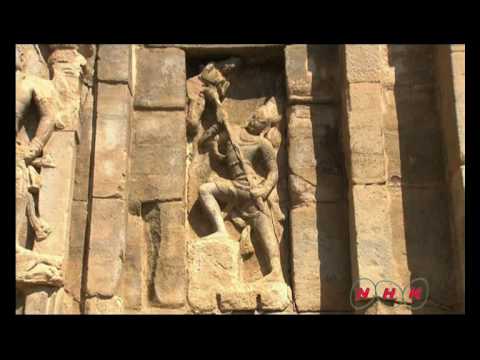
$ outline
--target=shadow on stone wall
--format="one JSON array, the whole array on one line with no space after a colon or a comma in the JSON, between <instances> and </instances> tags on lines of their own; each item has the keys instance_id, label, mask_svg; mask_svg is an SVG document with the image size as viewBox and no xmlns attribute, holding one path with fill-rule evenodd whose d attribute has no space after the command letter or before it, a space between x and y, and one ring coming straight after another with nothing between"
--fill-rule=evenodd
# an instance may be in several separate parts
<instances>
[{"instance_id":1,"label":"shadow on stone wall","mask_svg":"<svg viewBox=\"0 0 480 360\"><path fill-rule=\"evenodd\" d=\"M435 81L433 73L433 55L434 47L429 45L389 45L388 49L389 65L395 68L395 85L393 89L396 106L396 114L391 114L398 120L385 125L385 141L387 152L392 151L392 157L400 156L400 164L397 170L394 165L388 164L388 185L401 188L402 197L404 232L410 281L420 277L426 278L430 286L430 296L427 305L422 309L413 311L414 314L452 312L455 300L454 255L452 247L449 213L448 193L444 178L445 170L440 122L435 96ZM394 233L394 237L399 236L394 242L403 241L400 234ZM392 228L403 225L393 223Z\"/></svg>"}]
</instances>

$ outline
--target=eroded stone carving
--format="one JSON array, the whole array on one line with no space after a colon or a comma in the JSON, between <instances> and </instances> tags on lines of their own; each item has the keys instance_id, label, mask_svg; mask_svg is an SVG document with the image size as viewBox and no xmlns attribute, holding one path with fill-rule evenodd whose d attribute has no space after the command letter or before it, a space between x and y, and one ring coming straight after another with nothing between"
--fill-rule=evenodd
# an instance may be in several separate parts
<instances>
[{"instance_id":1,"label":"eroded stone carving","mask_svg":"<svg viewBox=\"0 0 480 360\"><path fill-rule=\"evenodd\" d=\"M41 177L40 173L42 167L55 167L49 156L42 157L42 151L56 127L55 112L56 90L50 81L23 72L23 55L17 48L16 55L16 273L17 284L38 284L59 286L63 283L61 265L62 257L37 253L26 248L26 239L19 240L21 236L26 237L28 224L32 227L34 234L34 241L45 241L52 232L51 228L37 213L35 198L41 187ZM39 119L33 119L26 114L33 109Z\"/></svg>"},{"instance_id":2,"label":"eroded stone carving","mask_svg":"<svg viewBox=\"0 0 480 360\"><path fill-rule=\"evenodd\" d=\"M195 272L201 269L220 281L212 281L210 285L216 288L219 300L220 311L242 311L255 310L259 304L263 310L282 311L290 304L289 290L283 275L279 244L283 234L280 223L285 219L279 206L276 188L278 179L277 152L282 138L277 126L282 117L275 97L270 97L249 116L246 126L230 123L228 114L222 102L230 84L225 75L238 66L239 61L228 60L220 65L209 63L201 74L187 81L190 102L187 119L190 132L197 135L200 119L209 104L216 121L194 143L200 152L208 152L212 164L218 164L224 171L212 173L208 180L199 186L199 195L198 200L214 229L214 233L203 237L192 248L198 258L190 259ZM237 263L240 256L249 258L254 252L266 266L267 271L262 278L254 282L243 282ZM198 297L197 284L193 275L190 298L199 311L211 311L215 304L206 298ZM227 219L236 227L241 235L236 243L227 230L225 223ZM230 255L223 254L219 259L219 248L225 249ZM212 260L202 260L198 257L205 257ZM222 264L217 268L212 262Z\"/></svg>"}]
</instances>

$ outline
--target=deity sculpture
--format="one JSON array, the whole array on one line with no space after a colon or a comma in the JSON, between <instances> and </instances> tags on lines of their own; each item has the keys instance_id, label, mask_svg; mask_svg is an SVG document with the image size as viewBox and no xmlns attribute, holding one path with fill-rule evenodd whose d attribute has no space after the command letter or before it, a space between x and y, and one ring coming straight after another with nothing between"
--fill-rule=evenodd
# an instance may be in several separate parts
<instances>
[{"instance_id":1,"label":"deity sculpture","mask_svg":"<svg viewBox=\"0 0 480 360\"><path fill-rule=\"evenodd\" d=\"M223 110L218 91L214 88L208 88L205 92L206 97L210 100L216 110L217 122L206 131L199 140L200 147L210 140L211 148L211 155L226 165L230 173L230 179L217 178L216 180L202 184L199 190L201 203L214 226L217 233L223 235L227 233L219 201L229 204L235 214L233 218L239 219L250 227L263 249L270 271L265 280L284 282L280 257L279 242L274 228L272 202L269 198L278 181L278 172L275 148L266 136L270 129L272 124L277 123L281 117L275 98L271 98L263 105L258 108L251 116L246 127L238 128L232 128L228 122L228 114ZM258 159L263 168L263 176L256 169L254 164Z\"/></svg>"},{"instance_id":2,"label":"deity sculpture","mask_svg":"<svg viewBox=\"0 0 480 360\"><path fill-rule=\"evenodd\" d=\"M48 166L53 166L48 157L42 158L42 151L55 129L56 124L55 117L55 88L50 81L23 72L24 62L23 55L17 48L16 55L16 247L17 269L17 282L34 283L40 283L52 285L58 285L62 282L61 265L62 258L55 256L37 253L22 246L19 239L22 227L26 227L27 221L34 230L35 241L43 241L48 238L52 231L49 225L37 215L34 194L38 192L41 186L40 168ZM34 109L38 115L38 124L31 135L31 124L27 124L27 113Z\"/></svg>"}]
</instances>

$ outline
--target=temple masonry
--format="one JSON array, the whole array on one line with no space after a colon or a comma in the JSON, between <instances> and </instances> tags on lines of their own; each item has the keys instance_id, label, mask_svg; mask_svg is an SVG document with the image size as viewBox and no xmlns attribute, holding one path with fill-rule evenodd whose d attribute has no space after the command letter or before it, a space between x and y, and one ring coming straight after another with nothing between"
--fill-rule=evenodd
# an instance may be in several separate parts
<instances>
[{"instance_id":1,"label":"temple masonry","mask_svg":"<svg viewBox=\"0 0 480 360\"><path fill-rule=\"evenodd\" d=\"M465 45L145 44L16 44L16 314L444 314L465 312ZM396 292L396 297L382 297Z\"/></svg>"}]
</instances>

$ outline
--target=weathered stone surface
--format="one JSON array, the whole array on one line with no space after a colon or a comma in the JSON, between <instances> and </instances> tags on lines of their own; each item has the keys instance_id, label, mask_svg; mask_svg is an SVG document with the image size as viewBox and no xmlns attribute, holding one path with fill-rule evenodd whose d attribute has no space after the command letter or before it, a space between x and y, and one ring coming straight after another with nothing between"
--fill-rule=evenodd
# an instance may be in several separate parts
<instances>
[{"instance_id":1,"label":"weathered stone surface","mask_svg":"<svg viewBox=\"0 0 480 360\"><path fill-rule=\"evenodd\" d=\"M454 266L454 255L452 255L452 244L447 203L448 199L446 189L442 187L421 188L405 187L402 190L402 197L405 227L406 246L408 257L408 265L412 278L424 277L428 281L430 288L430 300L437 305L447 306L453 306L457 300L455 282L457 281Z\"/></svg>"},{"instance_id":2,"label":"weathered stone surface","mask_svg":"<svg viewBox=\"0 0 480 360\"><path fill-rule=\"evenodd\" d=\"M335 94L336 73L335 68L338 63L338 52L336 48L332 46L304 45L289 45L285 47L285 57L287 84L287 94L291 103L320 103L333 101Z\"/></svg>"},{"instance_id":3,"label":"weathered stone surface","mask_svg":"<svg viewBox=\"0 0 480 360\"><path fill-rule=\"evenodd\" d=\"M63 131L54 133L44 149L44 154L50 154L56 167L42 169L42 190L39 195L39 212L47 223L50 225L53 231L47 241L39 242L35 243L35 250L41 253L45 253L62 256L67 253L67 246L70 235L71 211L74 185L73 181L75 169L76 148L75 133L71 131ZM63 208L63 212L58 210Z\"/></svg>"},{"instance_id":4,"label":"weathered stone surface","mask_svg":"<svg viewBox=\"0 0 480 360\"><path fill-rule=\"evenodd\" d=\"M382 78L382 74L381 45L345 45L345 54L347 73L347 78L350 83L379 82Z\"/></svg>"},{"instance_id":5,"label":"weathered stone surface","mask_svg":"<svg viewBox=\"0 0 480 360\"><path fill-rule=\"evenodd\" d=\"M465 164L465 52L455 52L451 54L453 82L454 92L455 110L457 121L458 140L460 147L460 153L461 163Z\"/></svg>"},{"instance_id":6,"label":"weathered stone surface","mask_svg":"<svg viewBox=\"0 0 480 360\"><path fill-rule=\"evenodd\" d=\"M378 83L354 83L348 85L348 110L352 112L373 111L371 112L382 113L382 85ZM372 119L376 120L376 117Z\"/></svg>"},{"instance_id":7,"label":"weathered stone surface","mask_svg":"<svg viewBox=\"0 0 480 360\"><path fill-rule=\"evenodd\" d=\"M126 230L127 215L126 210L125 201L117 199L95 199L94 197L92 208L91 233L88 266L87 292L89 296L94 296L111 297L115 295L122 269L122 264L125 256Z\"/></svg>"},{"instance_id":8,"label":"weathered stone surface","mask_svg":"<svg viewBox=\"0 0 480 360\"><path fill-rule=\"evenodd\" d=\"M291 211L291 220L293 271L293 283L296 307L301 312L326 311L349 311L348 300L349 292L351 287L348 233L346 206L342 203L322 203L315 206L296 208Z\"/></svg>"},{"instance_id":9,"label":"weathered stone surface","mask_svg":"<svg viewBox=\"0 0 480 360\"><path fill-rule=\"evenodd\" d=\"M131 197L140 201L175 199L180 199L184 198L186 157L186 129L184 112L135 112L135 142L132 159L130 191Z\"/></svg>"},{"instance_id":10,"label":"weathered stone surface","mask_svg":"<svg viewBox=\"0 0 480 360\"><path fill-rule=\"evenodd\" d=\"M237 289L233 291L224 291L220 296L219 307L222 312L230 312L253 311L257 309L257 297L260 297L255 289L250 287L246 287L243 289Z\"/></svg>"},{"instance_id":11,"label":"weathered stone surface","mask_svg":"<svg viewBox=\"0 0 480 360\"><path fill-rule=\"evenodd\" d=\"M26 297L27 301L25 303L24 314L29 315L42 315L49 314L49 307L50 300L57 288L47 287L48 286L40 287L38 286L26 292Z\"/></svg>"},{"instance_id":12,"label":"weathered stone surface","mask_svg":"<svg viewBox=\"0 0 480 360\"><path fill-rule=\"evenodd\" d=\"M82 89L83 101L83 105L80 109L80 118L79 141L77 149L77 155L74 185L74 193L73 198L74 200L85 201L88 199L88 189L90 177L92 134L92 129L94 98L92 90L83 85Z\"/></svg>"},{"instance_id":13,"label":"weathered stone surface","mask_svg":"<svg viewBox=\"0 0 480 360\"><path fill-rule=\"evenodd\" d=\"M65 271L65 287L70 294L78 301L80 300L80 295L82 279L84 253L87 218L88 215L87 202L74 200L72 204L72 219L71 230L68 253L68 262Z\"/></svg>"},{"instance_id":14,"label":"weathered stone surface","mask_svg":"<svg viewBox=\"0 0 480 360\"><path fill-rule=\"evenodd\" d=\"M17 86L28 74L40 76L34 90L17 87L17 121L28 125L17 127L17 220L17 242L33 251L17 248L16 260L17 314L136 314L234 313L297 314L341 313L388 314L450 313L464 310L465 142L465 45L360 45L202 44L102 45L54 44L49 46L22 45L28 68L17 73ZM198 141L223 113L214 109L216 94L232 126L234 139L256 174L253 193L271 191L262 216L254 220L240 205L228 180L234 173L233 151L221 130L202 146ZM378 301L367 309L357 311L349 305L352 285L360 278L393 281L403 287L419 276L430 284L430 301L421 309ZM38 117L52 105L55 131L45 147L40 139L52 124ZM24 167L23 157L41 156L32 162L38 171ZM28 197L27 217L21 208L24 197ZM44 58L48 59L53 78L51 82ZM228 235L207 235L222 228ZM58 97L57 101L43 100L42 95ZM240 129L254 119L249 130ZM27 102L29 115L22 118ZM48 237L47 224L54 230ZM214 84L204 93L206 83ZM186 76L190 85L186 95ZM228 153L228 162L221 156Z\"/></svg>"},{"instance_id":15,"label":"weathered stone surface","mask_svg":"<svg viewBox=\"0 0 480 360\"><path fill-rule=\"evenodd\" d=\"M155 111L151 112L145 111L135 111L134 116L135 144L155 144L170 140L171 142L167 144L167 147L180 142L185 141L185 119L185 115L184 111Z\"/></svg>"},{"instance_id":16,"label":"weathered stone surface","mask_svg":"<svg viewBox=\"0 0 480 360\"><path fill-rule=\"evenodd\" d=\"M351 173L349 177L354 184L372 184L385 182L385 159L384 154L369 154L351 153L351 167L346 169Z\"/></svg>"},{"instance_id":17,"label":"weathered stone surface","mask_svg":"<svg viewBox=\"0 0 480 360\"><path fill-rule=\"evenodd\" d=\"M158 175L132 174L130 177L130 196L132 200L143 202L157 200L181 200L184 194L179 190L179 186L177 183L173 182L166 183L166 177L160 174Z\"/></svg>"},{"instance_id":18,"label":"weathered stone surface","mask_svg":"<svg viewBox=\"0 0 480 360\"><path fill-rule=\"evenodd\" d=\"M108 299L95 298L97 297L86 299L86 314L93 315L119 315L124 313L124 307L123 300L119 297L116 296Z\"/></svg>"},{"instance_id":19,"label":"weathered stone surface","mask_svg":"<svg viewBox=\"0 0 480 360\"><path fill-rule=\"evenodd\" d=\"M144 222L140 216L128 214L127 233L125 255L125 260L122 268L121 287L119 292L124 302L125 309L132 310L140 310L142 306L142 285L144 282L143 276L144 272L142 261L143 254L145 250L145 233Z\"/></svg>"},{"instance_id":20,"label":"weathered stone surface","mask_svg":"<svg viewBox=\"0 0 480 360\"><path fill-rule=\"evenodd\" d=\"M411 274L409 267L407 248L406 229L404 213L405 215L405 208L403 198L403 188L399 186L387 186L389 205L389 218L391 226L392 236L392 251L395 262L390 265L394 268L398 281L398 285L402 286L406 286L410 284Z\"/></svg>"},{"instance_id":21,"label":"weathered stone surface","mask_svg":"<svg viewBox=\"0 0 480 360\"><path fill-rule=\"evenodd\" d=\"M441 133L437 130L427 130L418 129L397 133L385 131L385 148L387 159L388 169L387 167L389 181L394 176L400 178L403 184L418 185L437 184L442 182L444 178L444 169L441 145Z\"/></svg>"},{"instance_id":22,"label":"weathered stone surface","mask_svg":"<svg viewBox=\"0 0 480 360\"><path fill-rule=\"evenodd\" d=\"M337 116L333 107L320 105L304 106L299 105L290 107L289 112L288 150L289 164L291 174L289 183L293 204L307 203L313 201L335 201L342 197L344 185L339 164L336 124Z\"/></svg>"},{"instance_id":23,"label":"weathered stone surface","mask_svg":"<svg viewBox=\"0 0 480 360\"><path fill-rule=\"evenodd\" d=\"M358 275L354 270L354 280L365 278L369 279L375 283L385 279L396 279L396 275L394 270L391 265L395 263L392 247L392 232L389 214L389 202L387 189L383 186L379 185L354 185L352 189L352 202L353 212L350 216L351 240L352 245L355 249L351 252L354 254L352 267L358 271ZM369 285L364 286L361 282L360 287L366 287Z\"/></svg>"},{"instance_id":24,"label":"weathered stone surface","mask_svg":"<svg viewBox=\"0 0 480 360\"><path fill-rule=\"evenodd\" d=\"M125 198L126 179L128 167L129 121L129 109L131 102L127 85L114 85L99 83L99 89L100 95L98 101L95 152L94 182L93 189L93 196L99 198Z\"/></svg>"},{"instance_id":25,"label":"weathered stone surface","mask_svg":"<svg viewBox=\"0 0 480 360\"><path fill-rule=\"evenodd\" d=\"M157 300L162 305L169 307L180 307L184 305L186 294L186 269L185 218L184 202L167 202L160 204L160 227L161 237L156 270L154 278L154 287Z\"/></svg>"},{"instance_id":26,"label":"weathered stone surface","mask_svg":"<svg viewBox=\"0 0 480 360\"><path fill-rule=\"evenodd\" d=\"M240 254L239 253L239 244L231 239L223 237L212 236L191 242L189 246L188 257L190 282L189 280L188 299L189 303L195 312L213 312L217 310L217 294L229 291L236 286L238 279Z\"/></svg>"},{"instance_id":27,"label":"weathered stone surface","mask_svg":"<svg viewBox=\"0 0 480 360\"><path fill-rule=\"evenodd\" d=\"M389 65L395 68L395 82L397 85L404 84L420 84L431 83L433 79L433 45L388 45L388 59Z\"/></svg>"},{"instance_id":28,"label":"weathered stone surface","mask_svg":"<svg viewBox=\"0 0 480 360\"><path fill-rule=\"evenodd\" d=\"M284 283L275 283L273 282L269 283L267 282L260 286L258 290L260 302L259 306L261 311L283 311L291 304L292 298L291 289Z\"/></svg>"},{"instance_id":29,"label":"weathered stone surface","mask_svg":"<svg viewBox=\"0 0 480 360\"><path fill-rule=\"evenodd\" d=\"M98 57L98 70L97 76L100 81L115 82L128 83L130 68L130 58L132 49L132 45L118 44L102 44L99 46Z\"/></svg>"},{"instance_id":30,"label":"weathered stone surface","mask_svg":"<svg viewBox=\"0 0 480 360\"><path fill-rule=\"evenodd\" d=\"M307 79L307 68L308 54L307 45L290 45L285 47L285 51L286 71L288 95L306 96L310 95L311 85Z\"/></svg>"},{"instance_id":31,"label":"weathered stone surface","mask_svg":"<svg viewBox=\"0 0 480 360\"><path fill-rule=\"evenodd\" d=\"M457 245L457 251L461 268L459 272L464 274L465 268L464 262L465 252L465 176L465 166L462 166L457 172L453 174L450 185L450 191L452 202L452 207L455 233Z\"/></svg>"},{"instance_id":32,"label":"weathered stone surface","mask_svg":"<svg viewBox=\"0 0 480 360\"><path fill-rule=\"evenodd\" d=\"M172 48L162 48L160 49L138 49L136 56L137 60L137 73L134 104L136 108L161 109L182 109L185 107L186 89L186 75L185 54L183 50Z\"/></svg>"}]
</instances>

